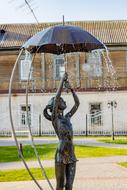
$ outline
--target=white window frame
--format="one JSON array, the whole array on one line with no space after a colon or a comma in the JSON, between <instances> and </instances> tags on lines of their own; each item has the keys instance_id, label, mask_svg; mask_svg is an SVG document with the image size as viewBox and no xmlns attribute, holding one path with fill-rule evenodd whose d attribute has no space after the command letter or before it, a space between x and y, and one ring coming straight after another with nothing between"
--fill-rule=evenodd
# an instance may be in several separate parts
<instances>
[{"instance_id":1,"label":"white window frame","mask_svg":"<svg viewBox=\"0 0 127 190\"><path fill-rule=\"evenodd\" d=\"M28 54L21 56L20 61L20 68L19 66L20 70L20 80L23 81L27 81L28 80L28 76L30 81L32 78L32 73L31 71L30 76L29 78L29 74L32 62L32 57L30 53L26 53Z\"/></svg>"},{"instance_id":2,"label":"white window frame","mask_svg":"<svg viewBox=\"0 0 127 190\"><path fill-rule=\"evenodd\" d=\"M100 102L90 102L89 105L90 121L92 127L101 126L103 125L102 108L102 103ZM92 105L96 105L94 106L99 105L100 106L100 110L93 110L93 114L92 116L91 107Z\"/></svg>"},{"instance_id":3,"label":"white window frame","mask_svg":"<svg viewBox=\"0 0 127 190\"><path fill-rule=\"evenodd\" d=\"M54 65L55 63L55 68L54 73L55 71L54 76L56 80L60 80L65 72L64 56L65 55L59 55L55 56L54 62L55 60ZM62 59L62 63L59 63L59 61L61 61Z\"/></svg>"},{"instance_id":4,"label":"white window frame","mask_svg":"<svg viewBox=\"0 0 127 190\"><path fill-rule=\"evenodd\" d=\"M88 64L90 68L88 73L88 77L94 78L95 77L102 77L102 59L99 53L97 52L93 52L95 53L87 53L87 64Z\"/></svg>"},{"instance_id":5,"label":"white window frame","mask_svg":"<svg viewBox=\"0 0 127 190\"><path fill-rule=\"evenodd\" d=\"M20 126L24 127L27 126L27 116L26 105L22 104L21 106L20 104ZM31 110L31 106L29 103L28 108L28 112L30 120L30 126L31 124L32 116L31 112L32 114ZM22 110L23 106L25 109L25 111Z\"/></svg>"}]
</instances>

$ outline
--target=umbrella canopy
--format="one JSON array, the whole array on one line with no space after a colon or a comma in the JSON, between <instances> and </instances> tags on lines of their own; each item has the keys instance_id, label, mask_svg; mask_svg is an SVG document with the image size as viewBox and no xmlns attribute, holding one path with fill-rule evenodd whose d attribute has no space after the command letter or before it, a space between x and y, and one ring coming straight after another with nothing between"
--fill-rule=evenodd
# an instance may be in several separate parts
<instances>
[{"instance_id":1,"label":"umbrella canopy","mask_svg":"<svg viewBox=\"0 0 127 190\"><path fill-rule=\"evenodd\" d=\"M92 35L88 32L78 27L65 25L56 25L58 26L50 27L48 28L39 32L28 40L22 47L26 49L32 53L38 52L50 53L59 55L60 54L72 52L87 52L91 51L95 49L100 49L104 48L104 44L102 43L98 40Z\"/></svg>"}]
</instances>

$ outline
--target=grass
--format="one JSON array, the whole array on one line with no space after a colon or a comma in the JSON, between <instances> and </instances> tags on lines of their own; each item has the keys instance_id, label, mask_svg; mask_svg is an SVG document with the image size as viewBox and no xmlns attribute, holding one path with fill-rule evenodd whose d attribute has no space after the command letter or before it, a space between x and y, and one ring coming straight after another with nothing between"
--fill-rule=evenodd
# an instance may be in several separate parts
<instances>
[{"instance_id":1,"label":"grass","mask_svg":"<svg viewBox=\"0 0 127 190\"><path fill-rule=\"evenodd\" d=\"M109 148L98 147L86 146L82 146L76 145L75 147L75 151L77 158L82 158L95 157L110 156L123 155L127 155L127 149ZM5 162L20 161L17 150L15 146L9 146L7 147L0 147L0 162ZM54 159L54 157L57 145L55 144L49 144L45 145L37 145L37 150L39 155L42 160L47 160ZM26 160L36 160L36 157L34 153L33 148L29 145L27 145L23 147L23 151L25 159Z\"/></svg>"},{"instance_id":2,"label":"grass","mask_svg":"<svg viewBox=\"0 0 127 190\"><path fill-rule=\"evenodd\" d=\"M20 161L20 159L18 155L17 148L14 146L7 146L5 147L0 147L0 162L5 162ZM38 145L36 146L39 156L40 154L41 159L50 160L48 159L53 159L54 157L54 155L56 148L57 145L53 144L49 145L49 144L45 145ZM33 148L29 145L25 145L27 146L23 146L23 154L26 160L36 160L36 158Z\"/></svg>"},{"instance_id":3,"label":"grass","mask_svg":"<svg viewBox=\"0 0 127 190\"><path fill-rule=\"evenodd\" d=\"M104 138L98 140L101 142L109 143L118 144L126 144L127 146L127 138L123 137L124 138L117 138L119 137L115 138L115 140L110 139L112 138L108 139L110 138Z\"/></svg>"},{"instance_id":4,"label":"grass","mask_svg":"<svg viewBox=\"0 0 127 190\"><path fill-rule=\"evenodd\" d=\"M84 158L97 157L110 156L125 155L127 155L127 149L111 148L95 147L90 147L80 146L76 146L75 149L76 154L77 158Z\"/></svg>"},{"instance_id":5,"label":"grass","mask_svg":"<svg viewBox=\"0 0 127 190\"><path fill-rule=\"evenodd\" d=\"M105 138L105 137L109 138L109 136L103 136L89 135L90 136L83 135L77 136L79 135L75 135L74 138L75 139L80 138L78 139L82 138L86 139L84 138L94 138L92 139L96 138L95 139Z\"/></svg>"},{"instance_id":6,"label":"grass","mask_svg":"<svg viewBox=\"0 0 127 190\"><path fill-rule=\"evenodd\" d=\"M127 162L120 162L122 163L117 163L120 165L127 168Z\"/></svg>"},{"instance_id":7,"label":"grass","mask_svg":"<svg viewBox=\"0 0 127 190\"><path fill-rule=\"evenodd\" d=\"M9 181L7 182L16 181L25 181L32 180L32 179L29 174L27 170L25 169L17 169L15 170L0 170L0 182L4 182ZM43 176L40 168L31 168L30 170L34 176L37 180L43 180L45 179L44 174ZM49 179L55 178L55 172L53 167L49 168L45 168L46 173Z\"/></svg>"}]
</instances>

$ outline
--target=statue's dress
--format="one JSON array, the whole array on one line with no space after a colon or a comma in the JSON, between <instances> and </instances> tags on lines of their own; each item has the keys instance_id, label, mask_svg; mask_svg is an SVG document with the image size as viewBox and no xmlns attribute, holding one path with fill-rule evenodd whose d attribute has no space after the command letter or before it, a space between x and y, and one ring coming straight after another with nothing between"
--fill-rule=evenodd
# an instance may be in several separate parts
<instances>
[{"instance_id":1,"label":"statue's dress","mask_svg":"<svg viewBox=\"0 0 127 190\"><path fill-rule=\"evenodd\" d=\"M58 146L56 151L55 160L56 163L62 163L66 164L73 163L77 161L74 151L73 138L73 132L72 125L70 121L70 118L69 113L64 116L59 115L55 120L53 123L54 128L59 140Z\"/></svg>"}]
</instances>

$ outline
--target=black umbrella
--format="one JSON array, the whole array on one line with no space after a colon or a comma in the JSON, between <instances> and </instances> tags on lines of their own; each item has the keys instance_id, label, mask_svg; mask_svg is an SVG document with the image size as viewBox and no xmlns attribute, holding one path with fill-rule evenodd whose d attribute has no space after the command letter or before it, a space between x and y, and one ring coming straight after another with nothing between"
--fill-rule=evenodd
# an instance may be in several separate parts
<instances>
[{"instance_id":1,"label":"black umbrella","mask_svg":"<svg viewBox=\"0 0 127 190\"><path fill-rule=\"evenodd\" d=\"M23 46L23 47L32 53L39 52L50 53L59 55L60 54L72 52L87 52L91 51L95 49L100 49L104 48L104 44L102 43L98 40L92 35L88 32L78 27L65 25L56 25L58 26L50 27L48 28L39 32L28 40Z\"/></svg>"}]
</instances>

